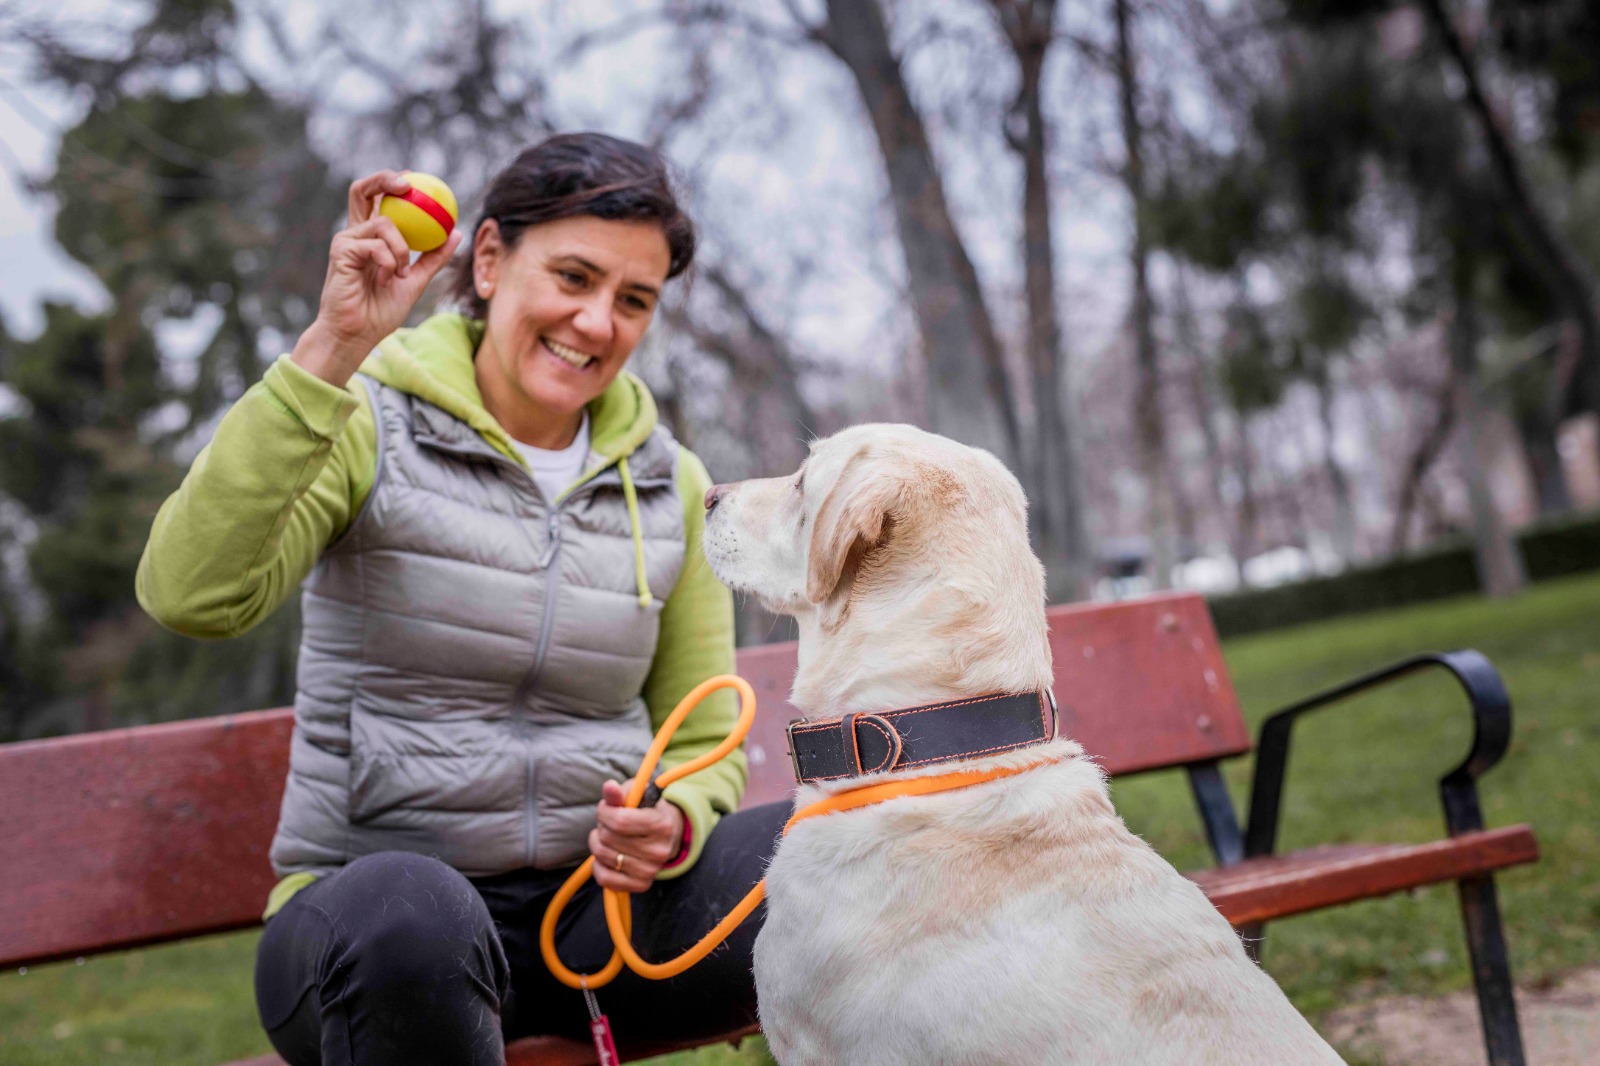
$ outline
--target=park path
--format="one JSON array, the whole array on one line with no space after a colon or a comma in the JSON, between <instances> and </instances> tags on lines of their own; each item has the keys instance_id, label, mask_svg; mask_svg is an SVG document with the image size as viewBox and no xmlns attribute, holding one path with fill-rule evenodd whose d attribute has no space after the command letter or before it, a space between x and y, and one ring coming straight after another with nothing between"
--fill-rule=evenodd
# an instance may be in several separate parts
<instances>
[{"instance_id":1,"label":"park path","mask_svg":"<svg viewBox=\"0 0 1600 1066\"><path fill-rule=\"evenodd\" d=\"M1323 1019L1322 1031L1350 1055L1400 1066L1485 1066L1486 1061L1475 999L1469 991L1441 997L1389 997L1330 1014ZM1600 966L1574 972L1551 988L1519 988L1517 996L1529 1066L1587 1066L1600 1060Z\"/></svg>"}]
</instances>

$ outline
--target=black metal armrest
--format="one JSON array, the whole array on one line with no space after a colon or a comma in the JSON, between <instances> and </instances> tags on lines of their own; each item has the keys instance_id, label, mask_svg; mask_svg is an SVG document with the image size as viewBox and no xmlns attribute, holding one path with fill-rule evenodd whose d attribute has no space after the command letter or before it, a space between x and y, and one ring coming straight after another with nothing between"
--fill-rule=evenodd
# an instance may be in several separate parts
<instances>
[{"instance_id":1,"label":"black metal armrest","mask_svg":"<svg viewBox=\"0 0 1600 1066\"><path fill-rule=\"evenodd\" d=\"M1416 656L1301 701L1270 715L1262 725L1257 748L1245 849L1247 858L1274 852L1292 727L1299 716L1396 679L1435 666L1449 671L1465 690L1474 718L1474 740L1465 761L1441 779L1440 786L1448 832L1453 835L1484 828L1475 780L1499 761L1508 748L1512 730L1511 701L1500 675L1487 658L1475 649Z\"/></svg>"}]
</instances>

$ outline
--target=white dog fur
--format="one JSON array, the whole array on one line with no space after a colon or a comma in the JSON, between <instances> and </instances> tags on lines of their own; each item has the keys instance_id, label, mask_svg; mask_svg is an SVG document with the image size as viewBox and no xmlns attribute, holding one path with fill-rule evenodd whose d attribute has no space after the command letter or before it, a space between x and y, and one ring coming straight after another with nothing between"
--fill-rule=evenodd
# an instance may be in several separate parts
<instances>
[{"instance_id":1,"label":"white dog fur","mask_svg":"<svg viewBox=\"0 0 1600 1066\"><path fill-rule=\"evenodd\" d=\"M1038 769L966 789L886 803L800 823L781 843L767 874L768 913L754 953L760 1016L770 1047L783 1066L931 1066L935 1064L1129 1064L1263 1066L1341 1061L1246 954L1237 935L1198 889L1126 828L1110 803L1104 775L1070 739L1003 755L875 776L869 780L1045 761ZM1035 691L1052 685L1042 569L1027 543L1026 501L1016 479L991 455L908 426L862 425L817 442L797 475L714 488L703 546L721 580L799 622L799 665L791 701L808 719L891 709L999 691ZM800 805L858 781L800 789Z\"/></svg>"}]
</instances>

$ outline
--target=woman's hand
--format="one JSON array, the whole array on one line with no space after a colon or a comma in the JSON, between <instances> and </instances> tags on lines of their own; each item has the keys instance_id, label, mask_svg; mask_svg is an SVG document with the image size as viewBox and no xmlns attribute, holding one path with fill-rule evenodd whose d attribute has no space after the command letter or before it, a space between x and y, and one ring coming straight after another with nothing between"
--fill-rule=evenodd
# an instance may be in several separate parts
<instances>
[{"instance_id":1,"label":"woman's hand","mask_svg":"<svg viewBox=\"0 0 1600 1066\"><path fill-rule=\"evenodd\" d=\"M608 780L603 786L602 799L598 806L598 824L590 833L588 843L595 860L593 874L595 881L603 888L632 893L644 892L652 885L659 870L679 854L683 841L684 815L675 805L665 802L649 808L629 808L624 805L625 793L622 785ZM619 871L617 855L623 856Z\"/></svg>"},{"instance_id":2,"label":"woman's hand","mask_svg":"<svg viewBox=\"0 0 1600 1066\"><path fill-rule=\"evenodd\" d=\"M384 170L358 180L350 186L347 228L334 236L318 316L299 341L291 358L305 369L336 386L345 386L375 345L403 324L429 282L449 259L463 238L460 228L453 230L444 245L411 262L409 249L392 220L376 213L381 195L399 195L411 188L396 171Z\"/></svg>"}]
</instances>

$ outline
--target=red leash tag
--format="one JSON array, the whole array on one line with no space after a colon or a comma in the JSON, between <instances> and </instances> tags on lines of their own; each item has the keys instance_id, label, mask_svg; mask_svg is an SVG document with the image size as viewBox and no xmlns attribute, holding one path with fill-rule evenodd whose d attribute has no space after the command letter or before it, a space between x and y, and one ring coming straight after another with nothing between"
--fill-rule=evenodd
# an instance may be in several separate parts
<instances>
[{"instance_id":1,"label":"red leash tag","mask_svg":"<svg viewBox=\"0 0 1600 1066\"><path fill-rule=\"evenodd\" d=\"M598 1066L618 1066L620 1061L607 1016L600 1013L594 994L585 984L582 991L591 1020L591 1034L596 1052Z\"/></svg>"},{"instance_id":2,"label":"red leash tag","mask_svg":"<svg viewBox=\"0 0 1600 1066\"><path fill-rule=\"evenodd\" d=\"M618 1054L607 1017L602 1015L591 1022L591 1032L599 1066L616 1066L619 1062Z\"/></svg>"}]
</instances>

